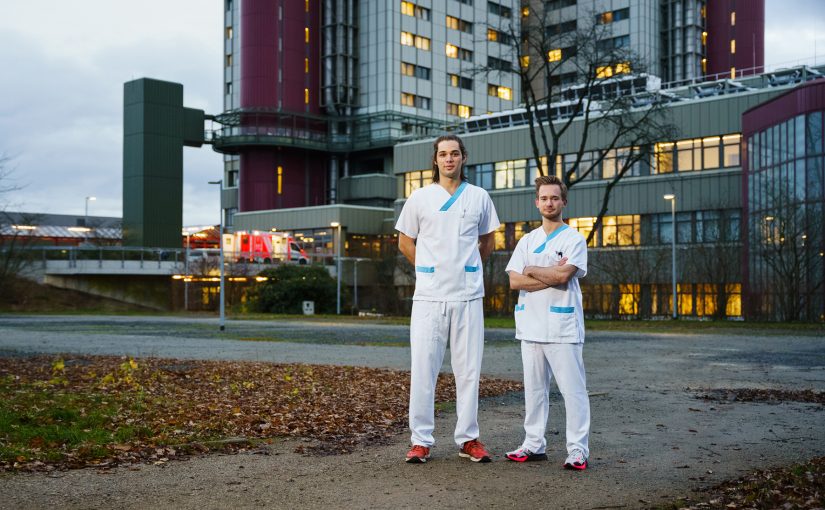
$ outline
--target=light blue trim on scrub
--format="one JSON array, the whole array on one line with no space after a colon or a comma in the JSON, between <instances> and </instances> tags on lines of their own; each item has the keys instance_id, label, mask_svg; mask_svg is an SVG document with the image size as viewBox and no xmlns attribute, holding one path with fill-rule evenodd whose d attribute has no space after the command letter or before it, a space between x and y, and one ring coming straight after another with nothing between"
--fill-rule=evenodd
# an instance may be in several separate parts
<instances>
[{"instance_id":1,"label":"light blue trim on scrub","mask_svg":"<svg viewBox=\"0 0 825 510\"><path fill-rule=\"evenodd\" d=\"M462 181L462 182L448 201L443 204L439 211L447 211L455 202L467 186L467 181Z\"/></svg>"},{"instance_id":2,"label":"light blue trim on scrub","mask_svg":"<svg viewBox=\"0 0 825 510\"><path fill-rule=\"evenodd\" d=\"M479 271L479 266L464 266L465 273L466 272L475 272Z\"/></svg>"},{"instance_id":3,"label":"light blue trim on scrub","mask_svg":"<svg viewBox=\"0 0 825 510\"><path fill-rule=\"evenodd\" d=\"M550 241L560 233L570 227L564 224L559 227L551 233L550 233L542 244L534 250L534 253L541 253L545 248L548 242Z\"/></svg>"},{"instance_id":4,"label":"light blue trim on scrub","mask_svg":"<svg viewBox=\"0 0 825 510\"><path fill-rule=\"evenodd\" d=\"M416 272L429 273L434 273L436 267L432 266L415 266L415 270Z\"/></svg>"},{"instance_id":5,"label":"light blue trim on scrub","mask_svg":"<svg viewBox=\"0 0 825 510\"><path fill-rule=\"evenodd\" d=\"M575 309L574 307L565 307L551 306L550 308L550 312L557 313L572 313L576 310Z\"/></svg>"},{"instance_id":6,"label":"light blue trim on scrub","mask_svg":"<svg viewBox=\"0 0 825 510\"><path fill-rule=\"evenodd\" d=\"M525 305L523 304L517 304L515 307L515 312L524 311L525 307Z\"/></svg>"}]
</instances>

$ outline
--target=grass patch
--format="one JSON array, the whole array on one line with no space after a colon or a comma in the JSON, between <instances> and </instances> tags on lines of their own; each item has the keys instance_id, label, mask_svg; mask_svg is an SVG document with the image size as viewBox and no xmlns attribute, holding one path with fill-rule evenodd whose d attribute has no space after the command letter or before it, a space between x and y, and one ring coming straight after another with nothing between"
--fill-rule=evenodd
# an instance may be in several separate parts
<instances>
[{"instance_id":1,"label":"grass patch","mask_svg":"<svg viewBox=\"0 0 825 510\"><path fill-rule=\"evenodd\" d=\"M211 445L249 445L279 437L307 438L300 451L310 453L345 453L365 442L380 441L406 428L409 391L409 372L393 370L317 365L123 358L104 356L69 356L62 358L42 356L27 358L0 358L0 470L41 470L149 462L160 463L193 451L208 451ZM522 389L516 382L482 378L480 393L484 398ZM444 375L439 378L436 399L442 407L455 399L452 377Z\"/></svg>"}]
</instances>

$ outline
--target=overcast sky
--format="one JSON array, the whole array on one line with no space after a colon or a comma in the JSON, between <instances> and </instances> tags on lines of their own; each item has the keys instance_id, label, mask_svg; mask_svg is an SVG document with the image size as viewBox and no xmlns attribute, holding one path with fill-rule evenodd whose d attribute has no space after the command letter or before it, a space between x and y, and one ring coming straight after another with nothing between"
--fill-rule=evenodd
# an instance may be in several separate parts
<instances>
[{"instance_id":1,"label":"overcast sky","mask_svg":"<svg viewBox=\"0 0 825 510\"><path fill-rule=\"evenodd\" d=\"M19 192L0 198L0 207L16 211L83 214L87 196L96 196L89 209L90 215L122 216L122 83L140 77L150 77L184 84L184 105L218 114L222 109L222 0L144 0L138 3L124 0L29 0L4 3L0 26L0 153L10 158L16 185L23 187ZM825 63L825 0L766 0L766 66L770 69L804 63ZM206 182L222 178L222 157L208 148L184 148L184 225L218 223L218 190Z\"/></svg>"}]
</instances>

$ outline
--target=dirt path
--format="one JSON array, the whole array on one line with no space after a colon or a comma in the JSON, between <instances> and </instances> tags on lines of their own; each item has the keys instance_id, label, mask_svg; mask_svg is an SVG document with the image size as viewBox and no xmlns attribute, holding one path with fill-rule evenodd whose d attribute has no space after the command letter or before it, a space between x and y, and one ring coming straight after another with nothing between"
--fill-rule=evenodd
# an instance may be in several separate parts
<instances>
[{"instance_id":1,"label":"dirt path","mask_svg":"<svg viewBox=\"0 0 825 510\"><path fill-rule=\"evenodd\" d=\"M825 340L815 338L660 335L591 335L585 350L593 417L591 469L579 474L560 469L563 458L563 405L554 393L548 434L550 462L521 465L504 461L500 455L520 443L523 408L520 394L481 401L482 438L497 457L494 463L479 465L458 457L451 436L455 415L446 411L437 418L437 443L431 463L407 466L402 460L408 441L407 434L398 435L390 444L369 446L349 455L309 458L292 452L296 443L278 442L260 453L205 456L179 462L100 472L88 469L51 474L17 474L0 476L0 508L171 508L409 508L427 506L434 508L546 507L559 508L638 508L666 502L757 468L785 465L825 454L825 414L822 406L789 402L775 404L701 400L685 388L718 388L745 387L825 390ZM408 362L409 351L401 347L315 346L314 356L302 361L323 362L338 353L342 359L371 361L367 364L387 367ZM0 319L0 351L10 354L45 350L49 342L38 331L10 326ZM485 374L515 377L521 372L516 346L492 344L485 352ZM159 339L155 336L127 335L116 328L102 337L115 344L132 346ZM280 342L275 350L256 351L256 356L277 361L288 352L294 354L312 346ZM222 340L228 353L251 343ZM18 336L21 332L39 340L26 349Z\"/></svg>"}]
</instances>

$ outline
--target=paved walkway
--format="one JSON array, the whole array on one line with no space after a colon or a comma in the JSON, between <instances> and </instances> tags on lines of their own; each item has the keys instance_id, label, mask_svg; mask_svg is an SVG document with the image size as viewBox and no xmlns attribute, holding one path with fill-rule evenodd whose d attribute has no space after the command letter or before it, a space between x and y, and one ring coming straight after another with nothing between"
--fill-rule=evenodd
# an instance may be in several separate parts
<instances>
[{"instance_id":1,"label":"paved walkway","mask_svg":"<svg viewBox=\"0 0 825 510\"><path fill-rule=\"evenodd\" d=\"M550 462L519 465L501 460L500 455L520 443L523 408L520 394L484 400L480 411L482 438L498 457L492 464L475 465L458 458L450 436L455 417L447 411L437 418L437 443L431 463L414 467L401 462L409 438L402 433L389 444L366 447L351 455L306 458L292 452L293 442L278 442L264 455L209 455L183 462L100 473L90 469L54 474L17 474L0 478L0 508L144 508L149 505L180 508L331 507L356 508L442 508L540 506L559 508L637 508L662 503L753 469L789 464L825 454L825 417L822 406L796 403L777 404L703 401L688 388L746 387L825 390L825 339L807 337L619 334L591 333L584 349L593 416L591 469L583 473L566 472L558 467L563 457L563 406L554 392L548 434ZM403 344L407 327L244 321L226 325L236 333L215 334L215 321L161 318L21 317L0 316L0 355L67 352L209 359L239 359L342 364L408 368L410 351ZM503 329L488 334L483 373L519 379L521 370L517 344L503 341L513 334ZM225 339L238 333L257 340L274 329L292 334L293 341L268 342ZM304 339L325 338L330 344L305 343Z\"/></svg>"}]
</instances>

